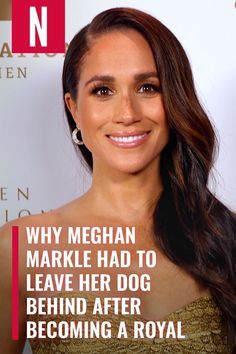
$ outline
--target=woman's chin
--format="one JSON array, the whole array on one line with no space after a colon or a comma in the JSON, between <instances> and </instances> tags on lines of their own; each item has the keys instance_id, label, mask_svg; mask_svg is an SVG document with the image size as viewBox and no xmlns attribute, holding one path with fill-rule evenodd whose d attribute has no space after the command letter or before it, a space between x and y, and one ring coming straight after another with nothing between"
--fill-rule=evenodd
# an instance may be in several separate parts
<instances>
[{"instance_id":1,"label":"woman's chin","mask_svg":"<svg viewBox=\"0 0 236 354\"><path fill-rule=\"evenodd\" d=\"M137 174L145 171L150 168L149 164L145 163L140 163L140 160L139 162L133 163L122 163L111 166L111 167L114 171L126 174Z\"/></svg>"}]
</instances>

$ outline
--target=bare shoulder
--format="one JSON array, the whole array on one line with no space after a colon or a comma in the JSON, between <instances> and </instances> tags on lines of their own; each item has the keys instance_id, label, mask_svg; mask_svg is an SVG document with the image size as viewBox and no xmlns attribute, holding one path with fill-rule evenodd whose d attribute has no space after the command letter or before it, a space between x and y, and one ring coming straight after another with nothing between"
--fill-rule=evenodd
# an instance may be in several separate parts
<instances>
[{"instance_id":1,"label":"bare shoulder","mask_svg":"<svg viewBox=\"0 0 236 354\"><path fill-rule=\"evenodd\" d=\"M23 251L26 244L26 227L52 227L60 227L58 226L65 227L76 222L79 223L83 223L86 213L84 213L85 208L84 206L83 197L81 197L61 207L45 213L27 216L13 220L7 223L0 228L0 252L4 253L9 252L11 248L12 232L12 227L17 227L19 234L19 240L21 247L21 251Z\"/></svg>"},{"instance_id":2,"label":"bare shoulder","mask_svg":"<svg viewBox=\"0 0 236 354\"><path fill-rule=\"evenodd\" d=\"M32 226L36 225L40 226L44 224L47 225L52 224L57 221L56 220L57 213L54 211L49 211L49 212L38 214L27 216L22 217L17 219L15 219L7 223L0 228L0 232L4 235L6 231L10 230L14 226L23 227L28 226Z\"/></svg>"},{"instance_id":3,"label":"bare shoulder","mask_svg":"<svg viewBox=\"0 0 236 354\"><path fill-rule=\"evenodd\" d=\"M13 220L7 223L0 228L0 233L1 237L7 236L11 231L13 226L17 226L22 229L28 226L30 227L37 226L57 226L60 224L64 223L69 216L74 213L80 204L79 198L58 208L44 213L26 216Z\"/></svg>"},{"instance_id":4,"label":"bare shoulder","mask_svg":"<svg viewBox=\"0 0 236 354\"><path fill-rule=\"evenodd\" d=\"M56 214L52 212L48 212L48 213L33 215L28 216L13 220L7 223L0 228L0 249L4 248L5 252L11 244L12 228L17 227L19 231L20 242L21 241L23 246L24 239L23 235L25 234L26 227L41 226L45 225L46 226L52 225L53 226L57 219Z\"/></svg>"},{"instance_id":5,"label":"bare shoulder","mask_svg":"<svg viewBox=\"0 0 236 354\"><path fill-rule=\"evenodd\" d=\"M19 266L21 271L20 278L23 279L25 271L25 262L26 252L28 248L27 232L27 228L33 227L52 226L56 226L60 224L58 213L54 212L48 212L48 213L33 215L13 220L9 222L0 228L0 261L1 269L11 269L12 245L13 233L13 229L17 228L18 239L19 249Z\"/></svg>"}]
</instances>

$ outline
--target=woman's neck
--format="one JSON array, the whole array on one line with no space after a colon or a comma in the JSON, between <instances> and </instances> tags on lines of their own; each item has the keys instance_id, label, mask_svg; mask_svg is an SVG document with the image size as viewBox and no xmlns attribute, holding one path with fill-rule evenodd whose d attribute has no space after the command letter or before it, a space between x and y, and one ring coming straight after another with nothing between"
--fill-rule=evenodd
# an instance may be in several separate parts
<instances>
[{"instance_id":1,"label":"woman's neck","mask_svg":"<svg viewBox=\"0 0 236 354\"><path fill-rule=\"evenodd\" d=\"M113 215L124 221L131 222L151 219L156 203L159 198L163 188L161 181L159 167L155 164L140 172L133 174L124 173L119 171L106 171L103 169L95 167L93 173L93 180L91 188L87 193L87 197L91 200L93 205L104 215L111 216Z\"/></svg>"}]
</instances>

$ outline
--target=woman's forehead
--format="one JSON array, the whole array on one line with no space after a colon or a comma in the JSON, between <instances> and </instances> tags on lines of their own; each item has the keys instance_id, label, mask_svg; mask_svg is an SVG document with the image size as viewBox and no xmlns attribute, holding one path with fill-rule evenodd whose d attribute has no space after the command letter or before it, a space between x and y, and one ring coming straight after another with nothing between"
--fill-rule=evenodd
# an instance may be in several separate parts
<instances>
[{"instance_id":1,"label":"woman's forehead","mask_svg":"<svg viewBox=\"0 0 236 354\"><path fill-rule=\"evenodd\" d=\"M81 70L81 76L104 74L103 75L125 74L129 73L134 75L139 72L156 71L156 64L150 47L147 41L141 34L134 30L128 29L127 31L121 30L115 30L98 36L91 41L90 48L85 56Z\"/></svg>"}]
</instances>

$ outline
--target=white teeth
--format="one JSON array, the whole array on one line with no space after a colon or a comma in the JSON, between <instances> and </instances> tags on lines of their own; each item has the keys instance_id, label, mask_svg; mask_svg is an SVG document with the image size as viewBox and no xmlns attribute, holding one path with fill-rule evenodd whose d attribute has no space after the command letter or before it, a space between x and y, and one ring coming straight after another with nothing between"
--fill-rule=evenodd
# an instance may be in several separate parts
<instances>
[{"instance_id":1,"label":"white teeth","mask_svg":"<svg viewBox=\"0 0 236 354\"><path fill-rule=\"evenodd\" d=\"M116 142L127 143L134 142L143 138L148 134L146 133L145 133L141 135L127 136L122 137L114 136L109 135L111 136L109 136L111 140L115 141Z\"/></svg>"}]
</instances>

